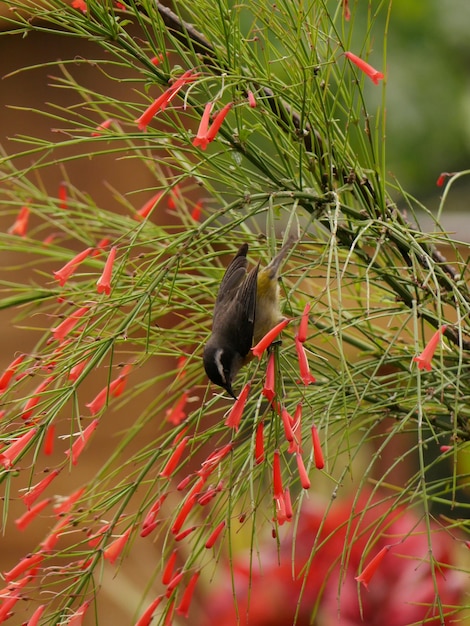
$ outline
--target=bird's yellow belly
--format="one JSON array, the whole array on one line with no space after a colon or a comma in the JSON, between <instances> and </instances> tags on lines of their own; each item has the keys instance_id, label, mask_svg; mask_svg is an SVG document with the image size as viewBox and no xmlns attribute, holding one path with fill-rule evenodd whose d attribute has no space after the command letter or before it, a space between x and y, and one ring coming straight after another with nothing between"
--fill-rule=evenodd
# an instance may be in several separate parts
<instances>
[{"instance_id":1,"label":"bird's yellow belly","mask_svg":"<svg viewBox=\"0 0 470 626\"><path fill-rule=\"evenodd\" d=\"M272 279L261 272L258 276L257 295L255 320L253 342L255 346L265 334L278 323L282 320L282 315L280 311L280 290L278 282L276 278Z\"/></svg>"}]
</instances>

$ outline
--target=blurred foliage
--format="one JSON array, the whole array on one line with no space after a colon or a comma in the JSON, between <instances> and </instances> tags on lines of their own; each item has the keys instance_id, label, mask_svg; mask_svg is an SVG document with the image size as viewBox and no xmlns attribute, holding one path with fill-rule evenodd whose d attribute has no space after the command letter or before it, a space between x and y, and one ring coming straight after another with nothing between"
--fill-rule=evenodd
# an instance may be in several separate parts
<instances>
[{"instance_id":1,"label":"blurred foliage","mask_svg":"<svg viewBox=\"0 0 470 626\"><path fill-rule=\"evenodd\" d=\"M27 500L43 480L45 445L50 431L61 454L47 469L78 477L97 435L104 430L110 443L99 467L70 505L53 547L28 546L40 560L40 572L51 601L48 612L51 623L73 619L79 602L92 602L97 612L103 577L123 554L123 565L145 541L156 543L164 556L152 569L129 612L135 617L158 591L166 597L160 623L170 623L175 600L183 602L181 589L159 584L166 559L177 549L185 583L201 571L210 581L226 554L229 562L241 536L255 560L259 534L268 527L279 542L286 521L297 531L312 477L315 493L325 497L315 528L321 529L338 496L352 496L334 558L344 574L351 559L350 543L358 537L352 521L359 497L384 502L354 563L355 574L385 535L390 513L414 510L427 561L428 608L438 620L462 607L446 606L436 582L442 566L436 527L452 537L448 543L462 552L468 527L468 476L459 463L470 443L470 423L468 367L470 302L467 254L436 220L429 235L398 210L405 205L412 217L428 211L387 174L402 158L388 154L400 77L411 76L410 34L402 46L390 23L389 2L352 3L353 18L345 21L342 1L270 2L178 1L173 15L151 0L121 4L95 0L73 7L57 0L28 3L36 19L31 19L22 2L10 1L13 25L22 36L34 31L95 42L99 54L53 62L48 76L59 94L72 93L73 103L65 108L61 99L17 113L41 116L51 125L43 138L18 131L12 153L0 159L0 202L11 227L0 234L0 251L9 259L1 283L1 305L25 332L34 331L35 341L4 385L1 429L5 524L22 479ZM243 242L250 244L250 261L268 263L288 231L299 226L301 234L282 275L283 311L293 319L276 348L275 403L265 401L265 360L251 361L240 373L235 386L252 385L239 429L226 427L234 405L208 383L199 357L210 331L211 312L227 256ZM151 182L120 181L101 205L67 177L69 162L92 162L99 173L99 154L147 171ZM227 111L219 131L205 151L193 142L211 102L214 112ZM424 22L437 29L437 15L397 3L398 18L411 34ZM377 86L344 53L351 50L388 74ZM41 175L46 166L59 169L66 179L58 191L43 185ZM293 340L306 302L313 304L304 346ZM416 153L416 138L404 155L427 172L434 190L437 173ZM108 292L96 291L108 264L111 246L117 253ZM325 465L318 466L311 439L314 425L324 447ZM460 574L469 572L464 558L454 559L447 547L445 560ZM76 74L77 65L100 77L93 89ZM58 282L77 251L86 249L71 275ZM177 538L188 516L194 533L182 545ZM399 545L414 535L414 522L394 538ZM259 424L263 423L263 459L255 455ZM110 418L116 406L127 409L127 422ZM209 538L216 528L223 532L214 551ZM305 567L314 570L315 540ZM94 400L84 382L99 383ZM28 262L26 275L17 275L19 260ZM144 125L139 116L159 102ZM442 258L442 247L453 255L453 265ZM451 526L435 520L443 509ZM31 437L18 452L18 436ZM112 83L127 89L115 97ZM432 365L427 342L434 337ZM355 601L360 590L350 575ZM303 375L310 367L318 382ZM402 144L410 140L402 123ZM100 546L89 540L98 531ZM276 558L276 542L267 558ZM435 471L445 458L446 471ZM171 89L185 75L177 93Z\"/></svg>"},{"instance_id":2,"label":"blurred foliage","mask_svg":"<svg viewBox=\"0 0 470 626\"><path fill-rule=\"evenodd\" d=\"M436 194L435 184L440 172L467 169L470 161L470 3L465 0L427 0L423 2L411 2L407 0L394 0L392 12L393 27L390 31L388 40L387 141L388 169L408 191L422 200ZM382 43L376 39L374 47L380 50ZM460 208L467 210L464 203Z\"/></svg>"}]
</instances>

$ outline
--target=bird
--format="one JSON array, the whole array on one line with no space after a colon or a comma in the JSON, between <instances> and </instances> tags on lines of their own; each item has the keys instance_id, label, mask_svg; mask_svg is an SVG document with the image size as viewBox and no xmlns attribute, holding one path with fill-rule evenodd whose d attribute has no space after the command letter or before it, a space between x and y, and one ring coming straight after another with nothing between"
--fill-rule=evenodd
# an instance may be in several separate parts
<instances>
[{"instance_id":1,"label":"bird","mask_svg":"<svg viewBox=\"0 0 470 626\"><path fill-rule=\"evenodd\" d=\"M282 261L298 237L290 235L277 254L266 267L260 270L259 263L248 272L248 243L242 244L227 268L221 282L214 307L211 335L203 349L203 362L206 374L214 384L223 388L232 398L237 399L232 386L235 378L241 367L251 359L250 349L272 328L284 319L280 309L279 271Z\"/></svg>"}]
</instances>

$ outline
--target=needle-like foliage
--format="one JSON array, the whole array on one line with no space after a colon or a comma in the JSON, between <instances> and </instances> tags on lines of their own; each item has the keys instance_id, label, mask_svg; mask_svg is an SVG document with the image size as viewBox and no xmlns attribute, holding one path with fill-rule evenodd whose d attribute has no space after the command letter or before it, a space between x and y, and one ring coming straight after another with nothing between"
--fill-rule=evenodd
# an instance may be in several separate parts
<instances>
[{"instance_id":1,"label":"needle-like foliage","mask_svg":"<svg viewBox=\"0 0 470 626\"><path fill-rule=\"evenodd\" d=\"M0 383L0 480L3 487L4 542L14 531L9 504L19 498L32 513L17 524L25 532L23 560L2 565L9 586L0 605L0 617L18 609L17 596L30 598L26 620L36 611L41 624L79 624L94 612L96 624L107 624L101 592L126 598L122 624L179 623L206 623L213 587L227 573L228 600L239 623L255 624L257 562L281 560L285 541L289 546L292 611L282 624L316 623L316 615L325 615L329 575L334 580L335 616L346 610L341 593L354 578L373 588L373 576L389 558L427 568L428 594L415 600L424 607L419 623L447 623L448 615L462 616L468 530L468 476L460 462L470 439L468 250L434 219L432 233L420 229L420 215L434 216L387 177L385 106L387 89L393 89L393 68L385 65L390 5L384 0L363 11L344 0L277 1L175 0L171 9L155 0L7 1L7 36L37 32L94 43L96 56L54 59L47 72L58 97L37 110L17 110L17 116L43 116L53 132L44 137L14 133L14 148L0 156L0 207L12 226L0 234L0 306L25 336L21 351L6 356ZM283 312L290 321L270 350L244 367L236 379L237 404L208 383L200 359L224 265L242 243L249 243L249 262L267 264L291 231L301 232L285 264L281 282ZM93 189L80 189L68 173L71 165L91 160L101 180L100 163L126 163L130 172L143 171L148 182L107 187L107 205L93 199ZM249 547L246 604L237 584L237 555L241 547ZM48 517L48 532L39 546L26 541L35 516ZM318 589L311 591L317 556L330 547ZM121 581L135 553L144 582ZM353 504L338 516L337 530L329 526L336 499ZM64 181L54 190L43 183L43 173L56 170ZM318 518L306 544L301 536L313 507ZM358 613L368 615L359 584L353 582ZM422 553L406 552L418 534L424 540ZM451 596L441 583L445 568L455 584ZM61 93L72 94L74 105L63 107ZM92 80L77 79L77 69L87 68ZM278 539L266 544L266 529ZM299 544L308 553L298 562ZM35 72L34 63L17 71Z\"/></svg>"}]
</instances>

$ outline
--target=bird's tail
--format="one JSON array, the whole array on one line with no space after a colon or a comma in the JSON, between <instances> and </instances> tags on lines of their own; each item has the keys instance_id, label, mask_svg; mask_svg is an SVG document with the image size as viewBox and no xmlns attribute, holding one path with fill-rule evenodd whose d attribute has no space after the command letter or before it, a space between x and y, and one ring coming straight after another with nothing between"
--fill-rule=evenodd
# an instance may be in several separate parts
<instances>
[{"instance_id":1,"label":"bird's tail","mask_svg":"<svg viewBox=\"0 0 470 626\"><path fill-rule=\"evenodd\" d=\"M298 242L300 237L298 231L296 232L291 232L288 236L286 240L279 251L267 266L265 271L268 272L270 277L272 278L278 274L280 266L284 258L290 250L294 244Z\"/></svg>"}]
</instances>

